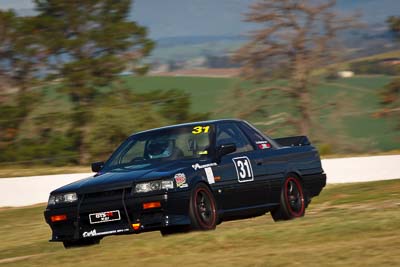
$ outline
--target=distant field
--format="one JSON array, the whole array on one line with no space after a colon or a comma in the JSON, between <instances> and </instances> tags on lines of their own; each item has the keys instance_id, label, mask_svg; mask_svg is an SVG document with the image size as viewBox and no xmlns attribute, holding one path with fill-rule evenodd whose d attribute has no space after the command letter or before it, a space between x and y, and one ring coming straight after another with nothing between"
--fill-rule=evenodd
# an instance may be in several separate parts
<instances>
[{"instance_id":1,"label":"distant field","mask_svg":"<svg viewBox=\"0 0 400 267\"><path fill-rule=\"evenodd\" d=\"M213 112L217 107L217 100L221 97L228 94L229 89L233 88L240 80L237 78L217 78L195 77L169 77L152 76L148 77L125 77L126 84L133 90L140 92L148 92L153 90L174 89L179 89L190 94L191 94L192 106L192 111L197 112Z\"/></svg>"},{"instance_id":2,"label":"distant field","mask_svg":"<svg viewBox=\"0 0 400 267\"><path fill-rule=\"evenodd\" d=\"M314 129L324 136L325 143L329 143L332 138L342 138L354 146L352 151L358 153L391 150L400 148L400 142L394 139L399 135L394 129L395 121L384 118L377 118L373 115L380 108L379 90L393 78L386 76L363 76L346 79L340 79L330 82L322 81L315 90L314 97L315 106L323 106L317 113L320 128ZM167 89L176 88L192 94L192 110L196 112L211 112L211 118L219 118L232 117L231 113L218 111L226 104L234 101L241 102L234 99L231 93L232 89L239 86L250 89L256 86L248 82L241 81L237 78L214 78L192 77L143 77L139 78L130 78L126 80L131 88L142 92L158 89ZM263 122L258 118L254 118L251 122L256 123ZM263 100L267 104L273 102L274 98ZM282 106L277 113L288 108L288 106ZM333 108L327 104L328 102L337 104ZM267 126L262 128L268 132ZM265 122L270 118L263 118Z\"/></svg>"},{"instance_id":3,"label":"distant field","mask_svg":"<svg viewBox=\"0 0 400 267\"><path fill-rule=\"evenodd\" d=\"M320 114L320 121L321 125L325 130L328 138L346 139L350 146L368 148L370 152L378 150L400 149L400 140L396 140L399 136L397 131L395 131L395 125L398 121L389 119L376 117L376 113L381 107L380 105L379 90L392 79L387 76L366 76L347 79L342 79L333 82L321 84L318 89L318 97L321 104L334 100L337 106L324 114Z\"/></svg>"},{"instance_id":4,"label":"distant field","mask_svg":"<svg viewBox=\"0 0 400 267\"><path fill-rule=\"evenodd\" d=\"M0 265L5 266L151 266L363 266L396 266L400 264L398 225L400 218L400 180L329 186L312 202L304 218L285 222L274 223L268 214L257 218L223 223L214 231L183 234L162 238L158 232L154 232L128 236L108 237L103 240L100 246L66 250L58 243L49 243L50 231L43 219L43 206L6 209L0 209L0 235L3 239L0 243Z\"/></svg>"},{"instance_id":5,"label":"distant field","mask_svg":"<svg viewBox=\"0 0 400 267\"><path fill-rule=\"evenodd\" d=\"M201 43L193 44L185 43L181 45L165 46L160 46L151 53L150 59L153 61L160 61L164 63L168 63L171 59L188 60L195 58L204 58L205 54L216 55L225 55L239 48L244 42L240 40L235 41L230 41L228 44L224 41L216 41Z\"/></svg>"}]
</instances>

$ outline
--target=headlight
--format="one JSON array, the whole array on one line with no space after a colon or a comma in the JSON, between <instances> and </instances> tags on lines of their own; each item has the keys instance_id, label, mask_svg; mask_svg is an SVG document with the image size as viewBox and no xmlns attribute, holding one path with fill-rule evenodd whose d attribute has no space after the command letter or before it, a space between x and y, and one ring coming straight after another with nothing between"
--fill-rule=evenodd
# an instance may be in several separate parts
<instances>
[{"instance_id":1,"label":"headlight","mask_svg":"<svg viewBox=\"0 0 400 267\"><path fill-rule=\"evenodd\" d=\"M48 203L48 205L53 205L63 203L71 203L77 201L78 198L76 193L64 193L66 194L62 194L50 195Z\"/></svg>"},{"instance_id":2,"label":"headlight","mask_svg":"<svg viewBox=\"0 0 400 267\"><path fill-rule=\"evenodd\" d=\"M174 187L174 185L173 180L158 180L154 181L141 183L136 184L135 189L135 193L144 193L153 191L164 190L173 189Z\"/></svg>"}]
</instances>

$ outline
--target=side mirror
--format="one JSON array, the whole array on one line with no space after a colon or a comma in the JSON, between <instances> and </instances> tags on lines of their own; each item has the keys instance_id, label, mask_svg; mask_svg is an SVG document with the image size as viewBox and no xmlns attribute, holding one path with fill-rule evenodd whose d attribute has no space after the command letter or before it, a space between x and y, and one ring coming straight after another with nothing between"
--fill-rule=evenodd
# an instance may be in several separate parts
<instances>
[{"instance_id":1,"label":"side mirror","mask_svg":"<svg viewBox=\"0 0 400 267\"><path fill-rule=\"evenodd\" d=\"M104 162L94 162L96 163L92 163L91 166L92 171L97 173L98 172L103 168L104 164Z\"/></svg>"},{"instance_id":2,"label":"side mirror","mask_svg":"<svg viewBox=\"0 0 400 267\"><path fill-rule=\"evenodd\" d=\"M221 161L219 160L225 155L232 153L236 151L236 145L234 143L231 143L227 144L223 144L218 147L217 152L217 161Z\"/></svg>"}]
</instances>

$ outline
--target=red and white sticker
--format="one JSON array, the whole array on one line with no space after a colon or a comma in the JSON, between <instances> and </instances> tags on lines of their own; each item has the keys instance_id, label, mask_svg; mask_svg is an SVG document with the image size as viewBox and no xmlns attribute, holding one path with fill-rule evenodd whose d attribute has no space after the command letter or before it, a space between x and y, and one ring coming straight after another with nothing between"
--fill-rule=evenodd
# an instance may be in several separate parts
<instances>
[{"instance_id":1,"label":"red and white sticker","mask_svg":"<svg viewBox=\"0 0 400 267\"><path fill-rule=\"evenodd\" d=\"M262 144L258 144L258 148L261 149L267 149L271 148L271 145L268 143L260 143Z\"/></svg>"},{"instance_id":2,"label":"red and white sticker","mask_svg":"<svg viewBox=\"0 0 400 267\"><path fill-rule=\"evenodd\" d=\"M174 177L177 187L181 188L188 187L188 184L186 182L186 177L184 173L176 173Z\"/></svg>"}]
</instances>

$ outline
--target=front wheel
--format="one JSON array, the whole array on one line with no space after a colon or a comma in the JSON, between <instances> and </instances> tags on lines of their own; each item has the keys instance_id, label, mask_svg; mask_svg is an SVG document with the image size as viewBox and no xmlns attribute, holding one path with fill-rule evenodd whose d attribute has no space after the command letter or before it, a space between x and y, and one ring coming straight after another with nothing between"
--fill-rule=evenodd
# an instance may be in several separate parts
<instances>
[{"instance_id":1,"label":"front wheel","mask_svg":"<svg viewBox=\"0 0 400 267\"><path fill-rule=\"evenodd\" d=\"M271 212L272 217L274 221L287 220L295 218L304 216L305 212L305 204L304 191L301 182L296 176L290 176L285 179L285 181L281 190L280 202L280 206L278 208Z\"/></svg>"},{"instance_id":2,"label":"front wheel","mask_svg":"<svg viewBox=\"0 0 400 267\"><path fill-rule=\"evenodd\" d=\"M217 220L216 202L213 195L209 189L205 184L200 183L191 191L189 217L190 215L192 229L197 230L212 230L216 228Z\"/></svg>"}]
</instances>

